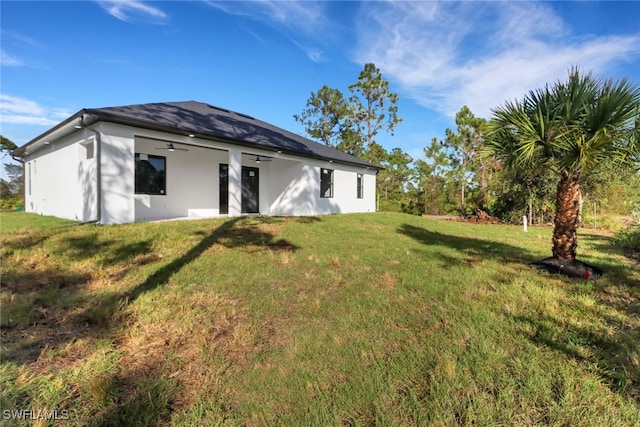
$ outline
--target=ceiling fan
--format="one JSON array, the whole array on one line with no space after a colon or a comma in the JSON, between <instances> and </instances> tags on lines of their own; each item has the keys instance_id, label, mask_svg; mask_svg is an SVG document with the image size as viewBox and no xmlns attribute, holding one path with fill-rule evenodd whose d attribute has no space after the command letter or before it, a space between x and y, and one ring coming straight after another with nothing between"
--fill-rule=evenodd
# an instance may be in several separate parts
<instances>
[{"instance_id":1,"label":"ceiling fan","mask_svg":"<svg viewBox=\"0 0 640 427\"><path fill-rule=\"evenodd\" d=\"M272 158L263 156L256 155L255 163L268 162L272 161Z\"/></svg>"},{"instance_id":2,"label":"ceiling fan","mask_svg":"<svg viewBox=\"0 0 640 427\"><path fill-rule=\"evenodd\" d=\"M171 143L167 143L167 147L157 147L156 150L167 150L171 152L176 151L189 151L188 149L182 148L178 148L174 147L174 144L170 142Z\"/></svg>"}]
</instances>

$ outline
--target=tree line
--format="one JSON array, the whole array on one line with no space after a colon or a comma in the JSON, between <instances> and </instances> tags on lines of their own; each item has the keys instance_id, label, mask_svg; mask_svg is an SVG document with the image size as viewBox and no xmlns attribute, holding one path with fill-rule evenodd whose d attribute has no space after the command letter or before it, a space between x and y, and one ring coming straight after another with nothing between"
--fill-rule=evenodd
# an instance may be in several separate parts
<instances>
[{"instance_id":1,"label":"tree line","mask_svg":"<svg viewBox=\"0 0 640 427\"><path fill-rule=\"evenodd\" d=\"M553 157L559 154L549 147L560 146L560 141L543 142L545 135L536 135L536 125L545 126L542 116L526 121L527 115L535 115L533 106L548 108L551 88L561 92L559 84L532 92L520 101L507 101L504 106L495 109L495 116L490 121L476 116L466 105L455 116L455 128L445 130L444 139L433 138L423 148L421 157L415 159L398 147L387 150L375 140L380 133L392 133L402 122L398 109L398 95L389 91L389 85L375 64L367 63L355 82L348 86L346 96L338 89L325 86L312 93L301 113L293 116L304 128L309 137L327 145L382 166L377 178L378 210L420 214L469 216L482 212L506 222L519 222L526 214L532 223L551 223L554 219L557 197L558 161L553 164L541 160L541 154ZM609 140L618 138L617 146L627 147L614 156L599 143L590 143L579 178L578 204L590 208L596 203L597 211L622 214L640 213L640 175L637 143L624 145L625 138L604 127ZM501 115L505 117L516 116L526 123L518 123L530 131L528 147L515 147L513 141L503 147L502 153L496 152L496 127ZM638 140L640 117L637 98L614 97L607 92L608 107L592 112L589 123L581 131L584 140L590 127L596 127L598 118L613 114L612 102L629 105L629 113L618 118L634 129L634 141ZM7 179L0 179L0 194L3 209L22 204L24 188L21 164L4 163ZM616 82L597 79L588 74L581 78L576 70L572 70L573 85L583 86L584 91L600 85L605 92L621 89L637 90L637 86L626 80ZM0 150L5 158L17 145L2 136ZM564 149L580 156L585 154L584 147L571 147ZM529 159L513 161L512 153L529 154ZM505 121L504 129L516 129L518 124ZM523 132L510 136L515 140L523 139ZM583 215L583 221L589 221L590 215Z\"/></svg>"},{"instance_id":2,"label":"tree line","mask_svg":"<svg viewBox=\"0 0 640 427\"><path fill-rule=\"evenodd\" d=\"M446 214L492 216L511 223L525 214L541 223L553 221L552 262L545 265L561 269L576 264L577 232L585 201L598 201L612 212L629 213L640 208L640 86L625 78L618 80L599 78L575 68L571 69L567 80L529 91L520 99L506 101L493 109L493 117L489 120L475 116L466 105L455 116L456 129L446 129L444 139L433 138L423 149L424 158L414 159L398 146L388 151L375 140L380 131L392 133L402 121L398 114L398 95L389 91L388 83L374 64L367 63L354 84L348 86L349 95L345 96L340 90L324 86L310 97L300 115L294 115L310 137L341 150L382 166L376 180L379 210L399 211L415 214ZM0 180L0 190L3 201L22 198L24 187L21 166L4 164L9 180ZM2 136L0 149L5 156L16 148L13 142ZM587 278L596 271L582 262L574 271Z\"/></svg>"},{"instance_id":3,"label":"tree line","mask_svg":"<svg viewBox=\"0 0 640 427\"><path fill-rule=\"evenodd\" d=\"M444 139L433 138L423 149L423 157L415 159L398 147L388 151L375 140L380 132L391 133L402 122L398 110L398 95L389 90L388 83L374 63L365 65L354 84L348 86L347 96L338 89L325 86L312 93L301 113L293 116L303 126L308 136L320 142L384 167L377 176L378 210L421 214L470 216L483 213L507 222L519 222L525 214L533 224L554 222L559 180L564 167L579 172L576 181L581 184L575 196L579 208L596 204L596 210L622 214L640 210L640 179L637 135L640 122L638 86L625 79L617 82L599 79L572 68L568 81L533 91L519 101L506 101L505 105L494 109L494 116L489 120L475 116L466 105L455 116L455 129L446 129ZM575 106L586 102L591 103L587 113ZM561 105L573 105L574 111L561 111ZM515 141L527 141L520 147ZM574 163L570 168L562 162ZM609 145L601 140L615 141ZM584 215L584 222L591 217Z\"/></svg>"},{"instance_id":4,"label":"tree line","mask_svg":"<svg viewBox=\"0 0 640 427\"><path fill-rule=\"evenodd\" d=\"M23 205L24 195L23 165L19 163L3 163L7 179L0 178L0 208L4 209L8 209ZM21 161L12 156L11 152L17 148L16 144L12 141L4 136L0 135L0 155L3 159L10 155L15 161Z\"/></svg>"}]
</instances>

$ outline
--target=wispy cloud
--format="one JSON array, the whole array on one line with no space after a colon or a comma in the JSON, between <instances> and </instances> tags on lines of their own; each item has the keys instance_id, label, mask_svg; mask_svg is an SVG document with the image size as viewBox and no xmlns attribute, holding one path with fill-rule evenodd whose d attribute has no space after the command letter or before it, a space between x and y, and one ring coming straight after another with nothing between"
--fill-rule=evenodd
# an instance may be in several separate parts
<instances>
[{"instance_id":1,"label":"wispy cloud","mask_svg":"<svg viewBox=\"0 0 640 427\"><path fill-rule=\"evenodd\" d=\"M246 17L279 27L284 26L308 34L316 34L318 30L327 24L328 20L324 12L325 8L324 2L287 0L266 0L257 2L235 1L206 1L207 4L226 13Z\"/></svg>"},{"instance_id":2,"label":"wispy cloud","mask_svg":"<svg viewBox=\"0 0 640 427\"><path fill-rule=\"evenodd\" d=\"M332 24L326 13L326 2L322 2L303 0L272 0L255 2L235 1L218 1L208 0L207 4L228 14L245 17L272 27L284 32L307 56L311 60L318 63L325 60L324 53L319 43L331 33L328 29Z\"/></svg>"},{"instance_id":3,"label":"wispy cloud","mask_svg":"<svg viewBox=\"0 0 640 427\"><path fill-rule=\"evenodd\" d=\"M62 114L62 110L48 111L44 108L34 101L23 98L8 95L4 94L0 94L0 122L11 124L38 125L50 126L59 122L50 118L51 115L58 117Z\"/></svg>"},{"instance_id":4,"label":"wispy cloud","mask_svg":"<svg viewBox=\"0 0 640 427\"><path fill-rule=\"evenodd\" d=\"M107 12L114 17L125 22L139 22L162 23L166 21L169 17L162 10L138 0L97 0L96 2Z\"/></svg>"},{"instance_id":5,"label":"wispy cloud","mask_svg":"<svg viewBox=\"0 0 640 427\"><path fill-rule=\"evenodd\" d=\"M34 64L24 60L21 55L17 57L14 53L10 53L9 50L13 51L26 52L39 49L41 46L36 40L23 34L3 28L0 31L1 36L4 40L3 46L0 50L0 65L4 67L14 67L33 66Z\"/></svg>"},{"instance_id":6,"label":"wispy cloud","mask_svg":"<svg viewBox=\"0 0 640 427\"><path fill-rule=\"evenodd\" d=\"M14 56L9 54L3 49L1 50L0 51L0 64L4 67L16 67L23 66L24 62L18 58Z\"/></svg>"},{"instance_id":7,"label":"wispy cloud","mask_svg":"<svg viewBox=\"0 0 640 427\"><path fill-rule=\"evenodd\" d=\"M310 60L316 63L321 63L325 61L324 53L322 49L316 47L304 45L300 43L296 42L295 43L307 56Z\"/></svg>"},{"instance_id":8,"label":"wispy cloud","mask_svg":"<svg viewBox=\"0 0 640 427\"><path fill-rule=\"evenodd\" d=\"M466 103L477 116L489 117L492 109L507 99L519 98L529 90L566 77L569 67L576 65L599 74L605 73L614 65L640 54L640 34L621 36L593 36L589 38L578 39L550 6L538 3L452 2L381 2L363 5L357 27L359 43L354 57L359 62L374 62L386 77L400 86L401 92L424 106L451 116Z\"/></svg>"},{"instance_id":9,"label":"wispy cloud","mask_svg":"<svg viewBox=\"0 0 640 427\"><path fill-rule=\"evenodd\" d=\"M37 42L37 41L30 37L20 33L14 31L10 31L3 28L0 31L3 37L9 38L23 45L33 47L39 48L41 44Z\"/></svg>"}]
</instances>

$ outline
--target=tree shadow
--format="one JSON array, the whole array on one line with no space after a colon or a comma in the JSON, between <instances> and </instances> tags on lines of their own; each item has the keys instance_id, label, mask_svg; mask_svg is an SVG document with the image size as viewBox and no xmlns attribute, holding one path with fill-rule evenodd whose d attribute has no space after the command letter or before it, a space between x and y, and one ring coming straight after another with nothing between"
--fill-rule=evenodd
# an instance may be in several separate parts
<instances>
[{"instance_id":1,"label":"tree shadow","mask_svg":"<svg viewBox=\"0 0 640 427\"><path fill-rule=\"evenodd\" d=\"M607 315L605 320L610 330L616 330L613 334L605 330L595 331L578 323L572 322L549 315L509 315L514 321L529 325L528 331L523 333L534 344L544 346L561 353L579 362L589 363L604 380L612 392L631 398L640 404L640 368L636 361L638 344L640 340L640 333L618 319Z\"/></svg>"},{"instance_id":2,"label":"tree shadow","mask_svg":"<svg viewBox=\"0 0 640 427\"><path fill-rule=\"evenodd\" d=\"M13 255L14 251L17 250L30 248L42 245L45 241L66 230L70 227L77 226L75 225L71 225L54 227L47 229L40 229L33 231L26 229L18 230L10 232L7 236L3 236L2 242L2 246L0 250L0 256L4 259Z\"/></svg>"},{"instance_id":3,"label":"tree shadow","mask_svg":"<svg viewBox=\"0 0 640 427\"><path fill-rule=\"evenodd\" d=\"M588 242L593 248L599 251L606 252L612 252L613 248L612 243L613 238L609 236L598 235L594 234L588 234L580 233L578 239L578 243Z\"/></svg>"},{"instance_id":4,"label":"tree shadow","mask_svg":"<svg viewBox=\"0 0 640 427\"><path fill-rule=\"evenodd\" d=\"M445 246L459 251L467 258L460 259L441 253L435 254L443 261L442 268L448 268L461 263L471 264L473 259L492 258L504 263L516 263L524 265L529 265L540 260L532 252L522 248L499 242L468 237L453 236L407 224L403 224L397 231L427 246ZM640 282L630 270L628 266L618 264L614 262L598 260L594 263L588 255L585 259L603 268L604 275L615 281L630 287L640 286ZM611 253L610 237L605 236L584 236L586 240L597 250L603 253ZM579 275L570 280L584 281L584 277ZM562 278L568 277L559 273Z\"/></svg>"},{"instance_id":5,"label":"tree shadow","mask_svg":"<svg viewBox=\"0 0 640 427\"><path fill-rule=\"evenodd\" d=\"M3 335L9 330L20 327L11 319L11 315L30 320L30 340L24 340L12 335L5 338L5 344L13 341L3 353L3 359L19 363L33 363L38 354L38 349L59 345L68 339L64 334L53 340L37 333L35 329L50 326L39 313L51 312L50 308L56 308L61 311L69 311L71 305L85 303L86 307L64 316L64 321L59 327L75 331L75 338L97 328L110 327L115 313L134 301L142 294L168 283L171 277L194 261L215 244L219 244L227 248L254 252L264 249L275 251L297 251L299 247L285 239L275 239L273 234L262 229L259 225L286 220L266 217L254 218L237 217L224 222L210 233L196 232L201 237L200 241L183 255L160 267L141 282L128 291L120 293L107 293L92 297L90 301L80 295L85 284L92 280L92 275L85 272L78 272L57 263L52 267L43 268L36 262L18 261L3 272L2 283L3 289L12 294L12 299L23 299L26 305L21 309L27 313L19 314L5 308L2 318ZM98 232L79 237L70 237L62 240L61 248L50 256L65 256L78 261L98 257L98 264L105 265L126 264L125 271L119 270L118 276L123 276L127 270L147 263L152 244L151 240L123 244L114 240L98 241ZM39 236L36 240L40 243L48 237ZM57 292L65 293L63 298L60 294L50 294ZM19 356L26 354L33 356L25 358Z\"/></svg>"},{"instance_id":6,"label":"tree shadow","mask_svg":"<svg viewBox=\"0 0 640 427\"><path fill-rule=\"evenodd\" d=\"M152 241L150 240L139 241L131 243L125 243L114 240L106 240L100 241L98 233L93 233L70 237L65 238L59 248L56 254L79 260L88 259L98 257L101 261L103 265L112 265L130 260L140 255L147 254L151 251Z\"/></svg>"},{"instance_id":7,"label":"tree shadow","mask_svg":"<svg viewBox=\"0 0 640 427\"><path fill-rule=\"evenodd\" d=\"M624 249L613 245L613 238L609 236L593 235L585 235L580 237L580 241L587 243L596 251L609 256L603 259L595 259L589 256L588 252L584 254L584 259L602 268L604 272L604 276L609 278L611 282L623 285L629 288L640 288L640 269L634 268L633 261L629 261L630 266L616 261L615 256L624 257Z\"/></svg>"},{"instance_id":8,"label":"tree shadow","mask_svg":"<svg viewBox=\"0 0 640 427\"><path fill-rule=\"evenodd\" d=\"M124 295L130 304L142 294L167 283L170 277L196 259L204 252L215 244L219 243L228 248L234 249L252 247L296 251L299 247L283 239L273 241L273 234L261 230L256 226L250 224L244 227L236 227L236 225L247 220L242 217L238 217L227 221L209 234L197 233L203 237L201 241L181 257L162 267L149 276L146 280ZM264 223L270 220L257 220Z\"/></svg>"},{"instance_id":9,"label":"tree shadow","mask_svg":"<svg viewBox=\"0 0 640 427\"><path fill-rule=\"evenodd\" d=\"M42 268L35 264L18 262L9 273L3 274L2 281L2 289L4 294L9 296L11 304L3 304L3 308L0 314L0 333L2 344L2 360L23 363L31 363L37 360L43 349L59 339L52 338L64 336L69 330L63 325L59 325L52 315L64 303L60 301L60 294L74 293L76 289L91 279L91 274L70 271L57 266ZM72 329L74 334L77 329Z\"/></svg>"},{"instance_id":10,"label":"tree shadow","mask_svg":"<svg viewBox=\"0 0 640 427\"><path fill-rule=\"evenodd\" d=\"M3 286L13 294L14 299L24 302L12 312L23 316L16 322L6 324L3 310L2 347L2 361L26 366L47 372L51 367L46 355L48 350L62 349L68 344L86 339L90 341L113 340L117 333L135 322L124 310L142 295L168 284L172 276L186 268L214 245L221 245L227 248L251 252L263 250L276 251L297 251L300 247L285 239L277 239L274 223L289 221L312 222L316 220L302 218L238 217L223 222L210 232L195 232L201 238L193 247L166 264L160 265L144 279L126 291L92 292L91 298L86 297L84 286L93 279L91 274L74 272L72 268L58 265L49 269L25 264L16 264L7 284L3 275ZM172 409L174 395L180 386L177 381L165 379L162 374L163 353L159 352L157 359L145 364L145 369L124 365L107 374L103 381L111 400L101 412L101 421L89 421L93 425L128 425L134 419L145 414L154 418L140 423L147 425L153 425L165 418ZM101 255L104 264L130 266L131 256L135 261L152 248L149 240L122 244L111 240L99 242L97 233L90 233L85 237L72 237L62 240L64 248L51 255L82 260ZM64 357L55 364L66 364Z\"/></svg>"},{"instance_id":11,"label":"tree shadow","mask_svg":"<svg viewBox=\"0 0 640 427\"><path fill-rule=\"evenodd\" d=\"M287 221L302 224L309 224L318 222L322 221L320 217L314 216L297 216L293 217L285 216L287 217L282 217L279 219L284 219L285 223ZM277 217L270 217L274 219Z\"/></svg>"},{"instance_id":12,"label":"tree shadow","mask_svg":"<svg viewBox=\"0 0 640 427\"><path fill-rule=\"evenodd\" d=\"M522 248L499 242L468 237L460 237L433 231L407 224L403 224L398 228L397 232L409 237L426 246L445 246L463 253L468 257L476 258L480 259L485 258L492 258L504 263L520 263L525 264L531 261L532 255L530 251ZM445 254L438 254L447 266L463 263L465 261Z\"/></svg>"},{"instance_id":13,"label":"tree shadow","mask_svg":"<svg viewBox=\"0 0 640 427\"><path fill-rule=\"evenodd\" d=\"M531 342L556 350L576 360L590 363L605 380L611 390L640 402L640 367L637 362L640 331L633 328L634 321L626 321L619 314L636 319L640 313L640 283L628 267L605 262L607 280L586 281L571 279L565 276L557 276L563 279L563 289L577 300L586 293L598 302L579 308L589 312L589 317L604 319L608 328L590 327L545 313L536 315L504 313L506 316L521 324L530 325L524 333ZM529 251L503 243L473 238L457 237L405 224L398 229L399 233L406 235L427 246L446 246L462 253L460 258L440 253L429 253L424 256L438 256L443 262L443 269L465 263L465 257L488 257L502 262L528 264L532 255ZM592 242L605 246L609 240L605 237L595 236ZM585 353L581 347L589 349L590 353ZM603 311L604 306L612 309Z\"/></svg>"}]
</instances>

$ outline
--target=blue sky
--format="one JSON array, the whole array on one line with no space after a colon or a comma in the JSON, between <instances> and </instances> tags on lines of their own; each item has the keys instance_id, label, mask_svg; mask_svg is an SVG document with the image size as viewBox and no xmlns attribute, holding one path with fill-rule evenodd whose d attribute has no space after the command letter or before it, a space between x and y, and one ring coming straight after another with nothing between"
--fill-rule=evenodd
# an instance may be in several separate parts
<instances>
[{"instance_id":1,"label":"blue sky","mask_svg":"<svg viewBox=\"0 0 640 427\"><path fill-rule=\"evenodd\" d=\"M326 85L348 93L348 85L355 82L365 63L374 62L400 98L399 114L404 120L393 136L381 135L377 141L388 149L398 146L417 159L433 137L443 137L446 127L454 127L454 114L466 103L477 116L489 118L491 108L550 82L565 79L573 64L601 76L618 78L626 76L640 83L640 2L498 2L322 1L273 1L251 2L227 1L1 1L1 41L0 132L20 146L80 109L152 102L195 100L242 112L303 135L305 130L291 116L301 112L311 93Z\"/></svg>"}]
</instances>

